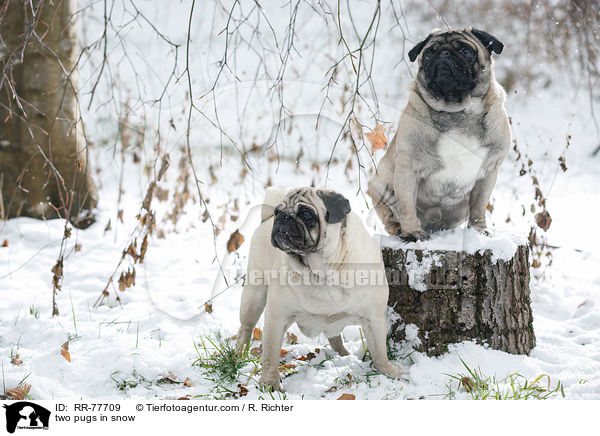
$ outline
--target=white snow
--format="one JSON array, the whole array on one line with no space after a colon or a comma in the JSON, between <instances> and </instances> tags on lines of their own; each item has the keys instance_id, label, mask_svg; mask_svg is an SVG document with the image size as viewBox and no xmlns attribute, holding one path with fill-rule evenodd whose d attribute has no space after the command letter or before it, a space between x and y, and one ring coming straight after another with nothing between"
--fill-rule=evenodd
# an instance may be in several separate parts
<instances>
[{"instance_id":1,"label":"white snow","mask_svg":"<svg viewBox=\"0 0 600 436\"><path fill-rule=\"evenodd\" d=\"M90 147L90 161L97 170L100 198L96 224L83 231L75 230L66 243L62 289L56 296L61 315L52 317L52 270L59 253L65 222L21 218L0 223L0 267L0 359L3 387L12 388L24 379L32 385L31 396L37 399L92 399L216 397L224 393L195 362L201 339L232 336L237 332L241 287L238 271L244 270L254 219L243 222L263 197L266 182L279 186L322 185L342 191L374 236L384 231L377 219L368 220L370 203L365 193L367 180L384 151L378 150L371 161L369 146L359 141L357 155L346 138L331 151L349 105L344 85L351 88L354 78L349 62L339 73L321 113L327 67L345 53L331 23L315 15L307 4L298 11L295 42L298 53L292 52L282 94L271 93L273 82L265 79L265 70L276 77L281 62L268 31L253 37L253 45L241 43L234 75L225 70L215 93L198 100L212 86L224 45L224 11L196 11L190 47L194 98L203 115L193 110L190 146L210 215L222 231L214 238L200 201L189 201L176 224L165 218L173 208L171 196L180 187L178 163L186 143L187 101L185 76L173 81L161 106L159 134L159 105L150 102L159 97L172 69L175 51L143 23L121 31L130 56L123 56L118 39L110 45L112 75L118 87L103 78L91 109L85 109L103 51L98 49L80 72L86 128L95 145ZM556 70L548 87L541 86L550 79L533 77L529 90L518 82L506 104L514 137L521 152L531 158L553 220L546 236L553 248L551 257L539 259L541 267L532 269L531 294L537 344L529 356L511 355L469 342L452 345L448 353L434 359L412 350L418 339L415 326L407 326L407 341L397 345L398 364L404 368L405 379L390 380L361 359L364 341L358 327L347 327L342 334L353 356L339 357L328 348L326 337L306 338L293 325L290 331L299 337L296 345L285 343L285 363L297 365L282 379L287 399L334 399L343 393L354 393L358 399L442 399L451 374L466 373L461 361L499 379L517 371L531 380L543 374L563 383L567 399L600 399L600 232L596 229L600 208L600 157L589 157L599 141L590 112L589 95ZM393 237L381 237L385 246L468 251L491 249L496 259L509 259L535 222L530 209L534 193L529 176L518 176L522 161L512 152L502 167L492 198L494 209L488 216L492 237L463 228L434 235L429 241L406 244ZM383 11L372 74L379 104L367 92L355 115L370 130L377 124L364 102L376 109L390 139L405 101L402 94L415 67L400 61L411 45L405 43L391 11ZM112 285L107 303L93 307L135 231L138 211L154 167L155 148L171 153L171 166L161 187L171 191L168 202L153 201L157 222L143 265L125 262L119 271L135 266L136 284L122 292ZM172 2L168 8L152 3L142 5L147 18L180 46L177 73L184 71L188 4ZM126 102L130 101L129 124L148 128L142 145L136 150L143 162L134 164L132 148L121 166L118 121ZM491 29L507 46L496 62L499 78L522 53L521 47L501 25ZM92 42L102 34L102 4L93 4L81 15L83 36ZM416 10L408 9L407 18L410 40L415 42L430 29L442 25L436 20L421 22ZM256 388L256 376L250 364L236 381L225 385L236 392L238 383L248 384L248 400L267 396ZM277 34L285 35L290 8L264 8ZM360 33L367 29L373 7L367 2L356 4L353 16ZM225 246L230 234L241 226L245 241L238 251L226 256ZM277 130L281 97L294 116ZM133 17L116 6L112 17L117 28ZM171 373L179 382L190 378L191 386L157 382ZM560 170L557 159L565 152L567 134L571 144L566 153L567 173ZM219 280L219 261L231 266L226 283ZM249 170L227 135L245 149ZM69 340L70 364L60 355L61 345ZM117 202L121 173L123 177L123 197ZM24 363L18 367L10 362L16 353ZM297 360L320 348L313 360ZM258 63L255 52L268 56L265 64ZM203 310L213 294L213 313ZM191 178L190 195L197 197L197 187ZM224 134L216 128L215 105ZM349 24L345 32L351 40L354 30ZM251 153L252 144L265 147ZM242 28L250 40L252 29ZM122 208L123 223L116 217ZM209 34L221 34L211 42ZM104 230L110 218L112 230ZM332 166L325 168L331 154Z\"/></svg>"},{"instance_id":2,"label":"white snow","mask_svg":"<svg viewBox=\"0 0 600 436\"><path fill-rule=\"evenodd\" d=\"M396 236L386 235L378 235L382 247L388 247L394 249L403 249L416 250L449 251L459 251L471 254L488 250L491 252L492 260L495 261L500 259L505 260L511 259L514 255L518 246L527 243L527 239L525 235L506 230L500 230L495 228L491 230L489 235L485 235L471 228L460 227L455 229L437 232L432 235L429 239L412 242L406 242Z\"/></svg>"}]
</instances>

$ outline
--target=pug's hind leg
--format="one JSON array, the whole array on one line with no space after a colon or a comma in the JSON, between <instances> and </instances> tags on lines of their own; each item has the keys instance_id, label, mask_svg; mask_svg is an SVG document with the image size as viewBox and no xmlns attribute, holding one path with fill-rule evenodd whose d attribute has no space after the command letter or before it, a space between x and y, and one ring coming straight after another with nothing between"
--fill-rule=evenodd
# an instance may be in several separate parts
<instances>
[{"instance_id":1,"label":"pug's hind leg","mask_svg":"<svg viewBox=\"0 0 600 436\"><path fill-rule=\"evenodd\" d=\"M340 333L340 335L333 337L329 337L328 339L330 344L334 351L335 351L341 356L345 356L350 355L350 353L345 346L342 338Z\"/></svg>"},{"instance_id":2,"label":"pug's hind leg","mask_svg":"<svg viewBox=\"0 0 600 436\"><path fill-rule=\"evenodd\" d=\"M265 307L268 289L266 285L258 285L246 284L243 290L240 309L240 320L241 324L237 335L236 350L239 354L249 344L252 332L258 321Z\"/></svg>"}]
</instances>

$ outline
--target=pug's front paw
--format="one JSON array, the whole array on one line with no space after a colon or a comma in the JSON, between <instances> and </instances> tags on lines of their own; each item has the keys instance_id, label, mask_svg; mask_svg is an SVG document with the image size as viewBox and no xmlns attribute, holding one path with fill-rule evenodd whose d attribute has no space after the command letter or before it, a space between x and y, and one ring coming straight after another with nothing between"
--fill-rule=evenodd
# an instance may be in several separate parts
<instances>
[{"instance_id":1,"label":"pug's front paw","mask_svg":"<svg viewBox=\"0 0 600 436\"><path fill-rule=\"evenodd\" d=\"M278 374L276 377L270 377L264 375L260 377L259 384L259 385L267 391L272 391L272 392L276 391L283 392L280 379Z\"/></svg>"},{"instance_id":2,"label":"pug's front paw","mask_svg":"<svg viewBox=\"0 0 600 436\"><path fill-rule=\"evenodd\" d=\"M487 227L485 221L484 222L478 221L471 221L468 226L483 235L489 237L493 236L493 232L489 229Z\"/></svg>"},{"instance_id":3,"label":"pug's front paw","mask_svg":"<svg viewBox=\"0 0 600 436\"><path fill-rule=\"evenodd\" d=\"M405 241L410 242L414 242L418 240L424 240L429 238L429 236L426 232L421 229L415 229L417 230L409 231L403 231L398 235Z\"/></svg>"},{"instance_id":4,"label":"pug's front paw","mask_svg":"<svg viewBox=\"0 0 600 436\"><path fill-rule=\"evenodd\" d=\"M388 221L385 225L385 229L388 234L392 235L396 235L400 233L401 227L399 223L394 221Z\"/></svg>"}]
</instances>

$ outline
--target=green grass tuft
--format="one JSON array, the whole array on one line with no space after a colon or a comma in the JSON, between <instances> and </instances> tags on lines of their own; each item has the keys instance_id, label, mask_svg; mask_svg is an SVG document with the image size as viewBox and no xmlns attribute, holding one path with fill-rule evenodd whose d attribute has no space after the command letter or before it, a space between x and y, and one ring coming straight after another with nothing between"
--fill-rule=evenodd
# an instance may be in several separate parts
<instances>
[{"instance_id":1,"label":"green grass tuft","mask_svg":"<svg viewBox=\"0 0 600 436\"><path fill-rule=\"evenodd\" d=\"M548 399L560 395L564 398L565 396L563 385L559 380L555 386L551 386L551 380L548 375L543 374L531 381L517 372L500 379L495 376L487 376L479 368L475 369L470 368L462 359L460 359L467 372L466 374L461 374L455 375L447 374L451 379L446 386L448 390L445 394L440 394L446 399L456 399L457 392L465 392L469 395L471 399L478 400L494 399L495 400L530 400L535 399L539 400Z\"/></svg>"},{"instance_id":2,"label":"green grass tuft","mask_svg":"<svg viewBox=\"0 0 600 436\"><path fill-rule=\"evenodd\" d=\"M224 339L218 336L214 339L208 338L201 338L201 344L194 345L199 358L193 362L192 366L197 366L205 369L207 373L215 376L218 381L232 382L236 380L240 374L240 370L249 364L255 364L258 368L259 358L248 353L247 348L242 353L237 353L235 343L229 339Z\"/></svg>"}]
</instances>

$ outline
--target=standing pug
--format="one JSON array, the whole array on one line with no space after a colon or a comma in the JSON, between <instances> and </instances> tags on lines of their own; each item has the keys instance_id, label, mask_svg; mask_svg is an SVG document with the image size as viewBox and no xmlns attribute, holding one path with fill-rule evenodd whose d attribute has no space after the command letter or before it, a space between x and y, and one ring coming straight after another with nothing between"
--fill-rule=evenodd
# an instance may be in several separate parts
<instances>
[{"instance_id":1,"label":"standing pug","mask_svg":"<svg viewBox=\"0 0 600 436\"><path fill-rule=\"evenodd\" d=\"M341 355L349 354L343 343L340 333L346 325L361 325L375 366L383 373L394 378L400 378L400 369L388 360L386 338L386 310L389 291L379 246L370 236L358 216L351 211L348 200L334 191L311 188L298 188L292 189L268 188L261 212L262 222L254 233L251 243L246 281L244 285L240 310L241 325L237 337L237 349L239 353L248 345L253 329L265 309L263 336L263 368L259 384L281 390L279 373L280 351L284 334L295 321L303 334L313 337L322 332L326 334L333 349Z\"/></svg>"},{"instance_id":2,"label":"standing pug","mask_svg":"<svg viewBox=\"0 0 600 436\"><path fill-rule=\"evenodd\" d=\"M396 134L378 166L377 172L369 184L369 193L387 232L411 240L425 238L429 232L456 227L467 220L470 226L482 232L486 231L485 211L501 164L509 152L511 137L508 119L504 106L506 94L495 78L491 53L501 54L504 45L495 37L483 31L469 27L463 30L435 31L408 52L410 61L420 60L418 74L409 87L408 103L401 116Z\"/></svg>"}]
</instances>

